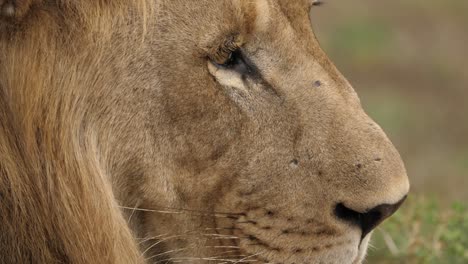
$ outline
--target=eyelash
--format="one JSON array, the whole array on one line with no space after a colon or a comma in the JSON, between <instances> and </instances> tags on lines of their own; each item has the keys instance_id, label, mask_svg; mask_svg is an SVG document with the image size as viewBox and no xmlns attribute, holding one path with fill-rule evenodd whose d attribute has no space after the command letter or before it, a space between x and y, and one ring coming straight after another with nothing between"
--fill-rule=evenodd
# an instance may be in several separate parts
<instances>
[{"instance_id":1,"label":"eyelash","mask_svg":"<svg viewBox=\"0 0 468 264\"><path fill-rule=\"evenodd\" d=\"M232 68L234 67L242 62L242 55L240 50L239 48L235 50L230 52L229 53L226 60L219 64L218 65L223 67L226 68Z\"/></svg>"},{"instance_id":2,"label":"eyelash","mask_svg":"<svg viewBox=\"0 0 468 264\"><path fill-rule=\"evenodd\" d=\"M218 49L211 59L214 63L221 66L230 64L235 61L237 56L235 55L239 55L240 49L240 45L238 41L237 42L235 37L230 37L232 38L227 39Z\"/></svg>"},{"instance_id":3,"label":"eyelash","mask_svg":"<svg viewBox=\"0 0 468 264\"><path fill-rule=\"evenodd\" d=\"M237 72L243 74L251 74L251 69L249 65L247 57L246 58L242 46L242 42L236 37L231 37L221 45L218 49L210 59L213 64L219 68Z\"/></svg>"}]
</instances>

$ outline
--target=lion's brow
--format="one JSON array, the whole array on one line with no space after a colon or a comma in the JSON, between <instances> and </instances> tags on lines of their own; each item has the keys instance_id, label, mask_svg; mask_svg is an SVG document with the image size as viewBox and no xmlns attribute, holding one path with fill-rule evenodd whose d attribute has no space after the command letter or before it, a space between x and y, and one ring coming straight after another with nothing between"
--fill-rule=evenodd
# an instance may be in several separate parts
<instances>
[{"instance_id":1,"label":"lion's brow","mask_svg":"<svg viewBox=\"0 0 468 264\"><path fill-rule=\"evenodd\" d=\"M265 29L269 25L270 21L270 5L268 0L256 0L255 3L255 18L254 29L257 31L261 31Z\"/></svg>"},{"instance_id":2,"label":"lion's brow","mask_svg":"<svg viewBox=\"0 0 468 264\"><path fill-rule=\"evenodd\" d=\"M237 0L233 2L241 13L243 17L242 19L245 24L245 27L248 33L251 33L255 31L262 31L267 27L269 19L270 14L269 0Z\"/></svg>"}]
</instances>

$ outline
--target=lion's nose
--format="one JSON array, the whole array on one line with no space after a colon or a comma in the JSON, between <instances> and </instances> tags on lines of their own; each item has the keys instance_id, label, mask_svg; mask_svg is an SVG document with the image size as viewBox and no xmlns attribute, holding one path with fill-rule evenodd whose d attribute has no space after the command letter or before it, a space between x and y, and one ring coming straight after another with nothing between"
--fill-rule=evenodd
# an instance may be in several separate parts
<instances>
[{"instance_id":1,"label":"lion's nose","mask_svg":"<svg viewBox=\"0 0 468 264\"><path fill-rule=\"evenodd\" d=\"M341 220L351 223L360 227L362 231L362 239L381 223L386 219L395 213L403 203L406 198L405 196L402 200L395 204L390 205L388 204L383 204L375 207L371 209L366 212L361 213L347 207L342 203L338 204L335 209L335 215Z\"/></svg>"}]
</instances>

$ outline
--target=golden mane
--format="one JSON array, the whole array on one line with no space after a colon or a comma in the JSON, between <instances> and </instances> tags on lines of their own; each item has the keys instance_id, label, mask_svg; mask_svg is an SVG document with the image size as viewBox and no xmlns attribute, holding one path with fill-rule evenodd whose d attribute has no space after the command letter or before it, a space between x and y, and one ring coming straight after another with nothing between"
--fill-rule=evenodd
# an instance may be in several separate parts
<instances>
[{"instance_id":1,"label":"golden mane","mask_svg":"<svg viewBox=\"0 0 468 264\"><path fill-rule=\"evenodd\" d=\"M100 59L100 53L112 27L125 17L132 17L144 22L152 7L147 1L105 1L30 1L17 2L17 13L11 16L4 12L0 14L0 218L0 233L1 263L139 263L143 260L129 228L116 203L105 169L104 157L98 157L91 121L86 118L86 107L82 104L87 92L80 93L74 88L82 86L83 80L96 86L103 81L99 73L81 71L88 65L97 65ZM81 38L71 37L78 33Z\"/></svg>"}]
</instances>

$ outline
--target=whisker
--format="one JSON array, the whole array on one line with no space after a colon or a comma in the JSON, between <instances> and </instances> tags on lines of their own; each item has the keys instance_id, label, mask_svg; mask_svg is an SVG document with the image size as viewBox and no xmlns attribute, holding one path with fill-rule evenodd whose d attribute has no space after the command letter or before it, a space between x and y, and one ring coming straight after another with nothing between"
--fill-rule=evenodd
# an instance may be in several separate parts
<instances>
[{"instance_id":1,"label":"whisker","mask_svg":"<svg viewBox=\"0 0 468 264\"><path fill-rule=\"evenodd\" d=\"M138 243L142 243L145 242L149 240L161 238L161 237L166 236L172 235L172 234L168 233L165 234L151 237L137 238L134 239L138 240L143 240ZM234 227L230 227L228 228L209 228L199 229L202 230L208 231L229 230L237 230L239 229ZM197 229L193 229L195 230L191 230L184 233L183 234L194 233L198 231ZM233 236L231 235L227 235L217 233L211 235L223 236ZM211 234L204 234L206 235L210 235ZM181 234L177 234L180 235L182 235ZM200 233L201 235L201 232Z\"/></svg>"},{"instance_id":2,"label":"whisker","mask_svg":"<svg viewBox=\"0 0 468 264\"><path fill-rule=\"evenodd\" d=\"M159 253L150 257L146 258L147 261L151 259L165 255L172 253L180 252L185 251L189 249L195 249L198 247L187 247L185 248L172 250L161 253ZM224 257L227 255L225 254L239 252L238 250L228 250L230 251L225 251L214 257ZM232 256L228 256L231 257L245 257L245 255L234 255ZM210 248L207 246L203 247L206 248ZM164 261L163 259L162 261ZM156 263L158 263L157 261Z\"/></svg>"},{"instance_id":3,"label":"whisker","mask_svg":"<svg viewBox=\"0 0 468 264\"><path fill-rule=\"evenodd\" d=\"M206 246L206 248L219 248L234 249L241 249L241 247L237 246Z\"/></svg>"},{"instance_id":4,"label":"whisker","mask_svg":"<svg viewBox=\"0 0 468 264\"><path fill-rule=\"evenodd\" d=\"M150 237L142 239L143 240L138 243L141 244L150 240L155 240L159 238L161 238L165 239L164 237L168 238L171 237L177 237L200 236L207 237L211 239L241 239L241 237L231 235L219 234L212 234L210 233L206 234L195 230L193 231L189 231L185 233L174 235L167 234Z\"/></svg>"},{"instance_id":5,"label":"whisker","mask_svg":"<svg viewBox=\"0 0 468 264\"><path fill-rule=\"evenodd\" d=\"M127 221L129 223L130 223L133 216L135 214L138 203L139 202L137 202L132 210L132 212Z\"/></svg>"},{"instance_id":6,"label":"whisker","mask_svg":"<svg viewBox=\"0 0 468 264\"><path fill-rule=\"evenodd\" d=\"M133 210L145 212L155 212L163 214L182 214L185 212L177 211L159 210L147 209L139 208L135 208L119 206L122 209L129 210Z\"/></svg>"},{"instance_id":7,"label":"whisker","mask_svg":"<svg viewBox=\"0 0 468 264\"><path fill-rule=\"evenodd\" d=\"M224 228L206 228L203 230L239 230L239 228L233 227L228 227Z\"/></svg>"},{"instance_id":8,"label":"whisker","mask_svg":"<svg viewBox=\"0 0 468 264\"><path fill-rule=\"evenodd\" d=\"M240 251L238 250L230 250L228 251L221 252L217 255L220 256L225 256L230 253L237 253ZM245 255L233 255L235 256L231 256L234 257L245 257Z\"/></svg>"},{"instance_id":9,"label":"whisker","mask_svg":"<svg viewBox=\"0 0 468 264\"><path fill-rule=\"evenodd\" d=\"M177 249L168 251L154 255L146 259L147 261L151 259L165 255L172 253L174 253L184 251L190 248L188 248L187 246L187 248Z\"/></svg>"},{"instance_id":10,"label":"whisker","mask_svg":"<svg viewBox=\"0 0 468 264\"><path fill-rule=\"evenodd\" d=\"M173 236L167 237L163 239L159 240L155 243L154 243L145 250L142 253L143 257L147 251L148 252L151 249L165 241L167 241L171 239L182 237L185 235L175 235Z\"/></svg>"},{"instance_id":11,"label":"whisker","mask_svg":"<svg viewBox=\"0 0 468 264\"><path fill-rule=\"evenodd\" d=\"M150 240L159 239L157 238L167 237L171 235L167 233L167 234L160 235L152 237L150 237L142 239L143 240L138 243L140 246L141 244L146 242Z\"/></svg>"},{"instance_id":12,"label":"whisker","mask_svg":"<svg viewBox=\"0 0 468 264\"><path fill-rule=\"evenodd\" d=\"M242 213L230 213L224 212L210 211L198 210L194 209L176 208L158 206L157 209L139 208L128 207L124 206L119 206L119 208L127 210L135 210L147 212L165 212L169 213L178 212L187 212L200 213L203 215L220 215L231 216L235 216L239 217L245 215Z\"/></svg>"},{"instance_id":13,"label":"whisker","mask_svg":"<svg viewBox=\"0 0 468 264\"><path fill-rule=\"evenodd\" d=\"M139 243L140 245L150 240L165 237L162 239L158 240L154 243L152 244L142 252L142 255L145 255L149 250L162 243L169 240L184 237L196 235L199 235L207 237L214 237L211 239L242 239L239 237L229 235L215 234L207 234L199 233L196 231L191 231L184 234L168 236L167 234L158 236L151 238L147 238ZM241 247L227 246L206 246L206 248L223 248L238 249Z\"/></svg>"},{"instance_id":14,"label":"whisker","mask_svg":"<svg viewBox=\"0 0 468 264\"><path fill-rule=\"evenodd\" d=\"M199 257L201 258L193 257L182 257L178 258L171 258L158 261L155 263L160 263L164 261L168 262L170 261L174 262L189 261L193 262L194 261L204 260L211 261L223 261L226 263L239 263L238 260L228 259L221 259L213 257ZM249 261L247 260L243 262L255 262L253 261Z\"/></svg>"},{"instance_id":15,"label":"whisker","mask_svg":"<svg viewBox=\"0 0 468 264\"><path fill-rule=\"evenodd\" d=\"M264 252L258 252L260 253L253 254L237 261L238 262L233 262L233 264L240 263L244 262L249 259L262 254Z\"/></svg>"},{"instance_id":16,"label":"whisker","mask_svg":"<svg viewBox=\"0 0 468 264\"><path fill-rule=\"evenodd\" d=\"M202 213L186 211L174 211L158 210L148 209L136 208L136 209L128 207L120 207L123 209L130 210L134 210L143 212L147 212L163 214L186 214L194 216L210 216L218 218L223 218L236 220L241 216L235 215L229 215L214 213Z\"/></svg>"},{"instance_id":17,"label":"whisker","mask_svg":"<svg viewBox=\"0 0 468 264\"><path fill-rule=\"evenodd\" d=\"M208 237L213 237L213 239L241 239L240 237L231 235L215 234L202 234L203 236Z\"/></svg>"}]
</instances>

